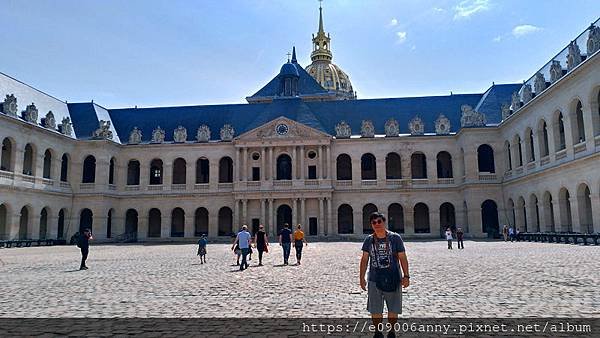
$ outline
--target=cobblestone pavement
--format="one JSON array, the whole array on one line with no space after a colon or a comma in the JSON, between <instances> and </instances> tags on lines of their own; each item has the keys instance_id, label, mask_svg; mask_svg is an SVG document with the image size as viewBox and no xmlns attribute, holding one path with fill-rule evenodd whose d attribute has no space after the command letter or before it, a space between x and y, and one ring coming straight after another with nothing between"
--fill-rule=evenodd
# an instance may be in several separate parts
<instances>
[{"instance_id":1,"label":"cobblestone pavement","mask_svg":"<svg viewBox=\"0 0 600 338\"><path fill-rule=\"evenodd\" d=\"M43 247L0 249L0 317L305 317L365 317L367 295L358 287L358 263L360 255L360 243L311 243L304 250L303 266L281 266L281 247L272 245L272 252L265 254L265 266L257 267L257 255L253 255L250 269L240 273L228 245L214 244L208 246L207 264L201 265L195 255L196 245L99 245L91 247L87 271L78 271L79 251L75 246ZM465 242L465 250L447 250L445 241L406 242L411 272L411 287L405 290L403 299L404 317L518 317L525 316L600 317L600 247L556 244L488 242Z\"/></svg>"}]
</instances>

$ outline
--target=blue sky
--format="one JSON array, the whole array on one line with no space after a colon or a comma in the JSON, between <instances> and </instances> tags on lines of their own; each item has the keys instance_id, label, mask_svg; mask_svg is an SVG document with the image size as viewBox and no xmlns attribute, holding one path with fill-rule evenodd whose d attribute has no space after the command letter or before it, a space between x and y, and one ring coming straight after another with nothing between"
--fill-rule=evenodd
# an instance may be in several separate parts
<instances>
[{"instance_id":1,"label":"blue sky","mask_svg":"<svg viewBox=\"0 0 600 338\"><path fill-rule=\"evenodd\" d=\"M310 63L311 36L318 28L318 2L311 0L226 0L219 1L81 0L1 0L0 21L4 23L0 71L68 102L94 101L106 107L240 103L259 89L277 73L292 45L296 46L299 62L304 66ZM398 97L482 92L493 83L521 82L525 80L600 16L600 2L593 0L564 1L482 0L435 1L431 0L325 0L323 4L325 30L331 34L334 62L347 72L360 98Z\"/></svg>"}]
</instances>

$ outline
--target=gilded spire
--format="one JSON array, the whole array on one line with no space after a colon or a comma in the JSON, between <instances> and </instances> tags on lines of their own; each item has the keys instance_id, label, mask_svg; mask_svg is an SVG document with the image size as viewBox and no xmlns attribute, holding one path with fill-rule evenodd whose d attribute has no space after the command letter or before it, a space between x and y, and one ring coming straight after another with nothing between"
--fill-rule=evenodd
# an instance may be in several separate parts
<instances>
[{"instance_id":1,"label":"gilded spire","mask_svg":"<svg viewBox=\"0 0 600 338\"><path fill-rule=\"evenodd\" d=\"M315 37L313 34L313 51L311 54L311 61L320 61L331 62L332 54L330 48L330 37L326 34L324 30L322 9L321 3L319 7L319 29ZM320 3L323 1L319 0Z\"/></svg>"}]
</instances>

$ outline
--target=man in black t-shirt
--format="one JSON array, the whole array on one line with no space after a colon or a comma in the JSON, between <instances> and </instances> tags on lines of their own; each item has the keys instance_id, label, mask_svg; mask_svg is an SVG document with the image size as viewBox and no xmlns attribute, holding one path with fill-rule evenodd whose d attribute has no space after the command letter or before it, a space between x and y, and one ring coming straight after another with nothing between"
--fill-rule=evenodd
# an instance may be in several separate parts
<instances>
[{"instance_id":1,"label":"man in black t-shirt","mask_svg":"<svg viewBox=\"0 0 600 338\"><path fill-rule=\"evenodd\" d=\"M284 225L284 229L281 230L279 237L279 241L280 247L281 245L283 249L284 265L288 265L289 256L290 256L292 237L292 233L290 229L289 230L289 225L290 224L286 223Z\"/></svg>"},{"instance_id":2,"label":"man in black t-shirt","mask_svg":"<svg viewBox=\"0 0 600 338\"><path fill-rule=\"evenodd\" d=\"M381 213L375 212L370 215L370 222L374 232L365 239L362 248L363 253L360 263L360 287L368 293L367 309L370 313L374 324L377 329L382 321L384 300L387 306L388 314L388 321L393 329L399 315L402 311L402 287L407 288L409 284L408 262L403 241L400 234L386 230L386 217ZM395 332L391 329L388 333L388 337L395 337ZM366 271L369 264L368 285L365 279ZM382 333L377 331L374 337L383 337Z\"/></svg>"},{"instance_id":3,"label":"man in black t-shirt","mask_svg":"<svg viewBox=\"0 0 600 338\"><path fill-rule=\"evenodd\" d=\"M81 251L82 258L81 261L80 270L87 270L88 268L86 265L86 260L89 253L89 241L93 238L90 229L86 228L80 233L78 246L80 247Z\"/></svg>"}]
</instances>

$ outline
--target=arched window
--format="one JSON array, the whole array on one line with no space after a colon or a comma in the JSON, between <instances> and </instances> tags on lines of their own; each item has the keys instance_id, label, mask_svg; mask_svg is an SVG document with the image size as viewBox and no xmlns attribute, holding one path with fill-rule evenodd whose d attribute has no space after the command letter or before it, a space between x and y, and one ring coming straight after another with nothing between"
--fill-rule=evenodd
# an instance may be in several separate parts
<instances>
[{"instance_id":1,"label":"arched window","mask_svg":"<svg viewBox=\"0 0 600 338\"><path fill-rule=\"evenodd\" d=\"M46 239L48 235L48 212L47 208L43 208L40 214L39 229L39 239Z\"/></svg>"},{"instance_id":2,"label":"arched window","mask_svg":"<svg viewBox=\"0 0 600 338\"><path fill-rule=\"evenodd\" d=\"M155 238L161 237L161 214L160 210L156 208L153 208L149 210L148 221L148 237Z\"/></svg>"},{"instance_id":3,"label":"arched window","mask_svg":"<svg viewBox=\"0 0 600 338\"><path fill-rule=\"evenodd\" d=\"M402 178L401 173L401 160L400 156L396 153L393 152L386 155L386 179L400 179Z\"/></svg>"},{"instance_id":4,"label":"arched window","mask_svg":"<svg viewBox=\"0 0 600 338\"><path fill-rule=\"evenodd\" d=\"M218 236L228 236L233 234L233 221L232 210L228 207L222 207L218 213Z\"/></svg>"},{"instance_id":5,"label":"arched window","mask_svg":"<svg viewBox=\"0 0 600 338\"><path fill-rule=\"evenodd\" d=\"M8 210L5 204L0 204L0 240L5 240L9 239L10 233L10 231L8 225Z\"/></svg>"},{"instance_id":6,"label":"arched window","mask_svg":"<svg viewBox=\"0 0 600 338\"><path fill-rule=\"evenodd\" d=\"M183 237L184 235L185 223L185 214L182 208L176 208L172 210L171 225L171 237Z\"/></svg>"},{"instance_id":7,"label":"arched window","mask_svg":"<svg viewBox=\"0 0 600 338\"><path fill-rule=\"evenodd\" d=\"M51 152L48 148L44 153L43 166L43 178L49 179L51 178L52 160L52 156Z\"/></svg>"},{"instance_id":8,"label":"arched window","mask_svg":"<svg viewBox=\"0 0 600 338\"><path fill-rule=\"evenodd\" d=\"M22 173L25 175L33 176L34 174L34 166L35 168L34 159L34 150L30 143L25 146L24 152L23 163L23 169Z\"/></svg>"},{"instance_id":9,"label":"arched window","mask_svg":"<svg viewBox=\"0 0 600 338\"><path fill-rule=\"evenodd\" d=\"M21 240L28 239L29 237L29 210L27 206L24 206L21 210L20 214L19 227L19 237L17 237Z\"/></svg>"},{"instance_id":10,"label":"arched window","mask_svg":"<svg viewBox=\"0 0 600 338\"><path fill-rule=\"evenodd\" d=\"M430 226L429 209L427 205L423 203L417 203L414 208L414 229L415 233L430 233Z\"/></svg>"},{"instance_id":11,"label":"arched window","mask_svg":"<svg viewBox=\"0 0 600 338\"><path fill-rule=\"evenodd\" d=\"M65 209L61 209L58 214L57 235L57 239L64 239L65 237Z\"/></svg>"},{"instance_id":12,"label":"arched window","mask_svg":"<svg viewBox=\"0 0 600 338\"><path fill-rule=\"evenodd\" d=\"M554 129L555 146L555 150L558 151L562 150L566 148L565 134L564 121L563 116L561 112L557 112L555 116Z\"/></svg>"},{"instance_id":13,"label":"arched window","mask_svg":"<svg viewBox=\"0 0 600 338\"><path fill-rule=\"evenodd\" d=\"M361 156L361 179L364 180L373 180L377 179L376 164L376 160L375 156L369 153L367 153Z\"/></svg>"},{"instance_id":14,"label":"arched window","mask_svg":"<svg viewBox=\"0 0 600 338\"><path fill-rule=\"evenodd\" d=\"M127 185L139 185L140 183L140 162L136 160L131 160L128 162L127 175Z\"/></svg>"},{"instance_id":15,"label":"arched window","mask_svg":"<svg viewBox=\"0 0 600 338\"><path fill-rule=\"evenodd\" d=\"M514 143L516 148L516 151L517 167L521 167L523 164L522 147L521 140L519 135L516 135L514 139Z\"/></svg>"},{"instance_id":16,"label":"arched window","mask_svg":"<svg viewBox=\"0 0 600 338\"><path fill-rule=\"evenodd\" d=\"M91 210L86 208L81 211L80 216L79 227L79 231L83 231L84 229L88 229L92 230L93 224L93 214Z\"/></svg>"},{"instance_id":17,"label":"arched window","mask_svg":"<svg viewBox=\"0 0 600 338\"><path fill-rule=\"evenodd\" d=\"M163 183L163 164L162 160L158 159L153 159L150 165L150 185L162 185Z\"/></svg>"},{"instance_id":18,"label":"arched window","mask_svg":"<svg viewBox=\"0 0 600 338\"><path fill-rule=\"evenodd\" d=\"M404 216L403 209L401 205L397 203L392 203L388 208L388 222L387 220L389 230L395 232L400 233L404 233Z\"/></svg>"},{"instance_id":19,"label":"arched window","mask_svg":"<svg viewBox=\"0 0 600 338\"><path fill-rule=\"evenodd\" d=\"M493 238L499 236L499 225L497 204L492 200L487 200L482 203L481 208L481 212L482 232L487 233L488 237Z\"/></svg>"},{"instance_id":20,"label":"arched window","mask_svg":"<svg viewBox=\"0 0 600 338\"><path fill-rule=\"evenodd\" d=\"M526 145L526 158L528 163L530 162L534 162L535 160L534 139L533 132L532 130L528 128L526 132L526 141L525 139Z\"/></svg>"},{"instance_id":21,"label":"arched window","mask_svg":"<svg viewBox=\"0 0 600 338\"><path fill-rule=\"evenodd\" d=\"M492 147L487 144L483 144L478 147L477 151L478 157L478 168L479 172L490 173L495 173L495 169L494 152Z\"/></svg>"},{"instance_id":22,"label":"arched window","mask_svg":"<svg viewBox=\"0 0 600 338\"><path fill-rule=\"evenodd\" d=\"M440 223L440 237L444 237L443 235L447 228L451 228L452 232L456 231L456 222L455 209L454 205L448 202L446 202L441 205L439 209Z\"/></svg>"},{"instance_id":23,"label":"arched window","mask_svg":"<svg viewBox=\"0 0 600 338\"><path fill-rule=\"evenodd\" d=\"M12 165L12 159L13 147L12 143L9 138L4 138L2 145L2 149L0 163L0 170L5 171L11 171L13 170Z\"/></svg>"},{"instance_id":24,"label":"arched window","mask_svg":"<svg viewBox=\"0 0 600 338\"><path fill-rule=\"evenodd\" d=\"M186 161L182 158L177 158L173 163L172 184L185 184L186 182Z\"/></svg>"},{"instance_id":25,"label":"arched window","mask_svg":"<svg viewBox=\"0 0 600 338\"><path fill-rule=\"evenodd\" d=\"M512 170L512 163L511 146L509 142L507 141L505 141L505 153L507 166L506 169L508 171Z\"/></svg>"},{"instance_id":26,"label":"arched window","mask_svg":"<svg viewBox=\"0 0 600 338\"><path fill-rule=\"evenodd\" d=\"M346 154L341 154L337 157L336 162L336 166L337 180L352 180L352 164L350 156Z\"/></svg>"},{"instance_id":27,"label":"arched window","mask_svg":"<svg viewBox=\"0 0 600 338\"><path fill-rule=\"evenodd\" d=\"M450 154L446 151L442 151L437 154L437 172L438 178L452 178L453 176L452 158Z\"/></svg>"},{"instance_id":28,"label":"arched window","mask_svg":"<svg viewBox=\"0 0 600 338\"><path fill-rule=\"evenodd\" d=\"M578 99L575 105L574 103L575 109L574 113L570 116L572 116L572 124L573 144L577 144L586 140L585 133L585 127L584 123L583 114L582 104Z\"/></svg>"},{"instance_id":29,"label":"arched window","mask_svg":"<svg viewBox=\"0 0 600 338\"><path fill-rule=\"evenodd\" d=\"M292 178L292 161L290 156L286 154L281 154L281 155L277 157L277 174L276 179L279 180L291 180Z\"/></svg>"},{"instance_id":30,"label":"arched window","mask_svg":"<svg viewBox=\"0 0 600 338\"><path fill-rule=\"evenodd\" d=\"M411 169L412 179L423 179L427 178L427 168L426 157L422 152L412 153L411 160Z\"/></svg>"},{"instance_id":31,"label":"arched window","mask_svg":"<svg viewBox=\"0 0 600 338\"><path fill-rule=\"evenodd\" d=\"M233 162L231 158L229 157L224 157L220 159L219 164L219 183L232 183L233 181Z\"/></svg>"},{"instance_id":32,"label":"arched window","mask_svg":"<svg viewBox=\"0 0 600 338\"><path fill-rule=\"evenodd\" d=\"M554 213L554 208L552 196L550 192L546 191L543 196L544 215L545 231L549 231L554 232L556 228L555 224Z\"/></svg>"},{"instance_id":33,"label":"arched window","mask_svg":"<svg viewBox=\"0 0 600 338\"><path fill-rule=\"evenodd\" d=\"M209 183L209 160L205 158L201 158L197 160L196 165L196 184L204 184Z\"/></svg>"},{"instance_id":34,"label":"arched window","mask_svg":"<svg viewBox=\"0 0 600 338\"><path fill-rule=\"evenodd\" d=\"M69 157L66 153L62 155L61 162L61 166L60 181L62 182L66 182L68 181L69 167Z\"/></svg>"},{"instance_id":35,"label":"arched window","mask_svg":"<svg viewBox=\"0 0 600 338\"><path fill-rule=\"evenodd\" d=\"M293 228L292 221L292 210L290 206L285 204L282 204L277 208L276 213L276 232L278 236L284 228L284 226L286 223L290 225L290 229Z\"/></svg>"},{"instance_id":36,"label":"arched window","mask_svg":"<svg viewBox=\"0 0 600 338\"><path fill-rule=\"evenodd\" d=\"M538 133L540 145L539 144L541 155L541 157L544 157L549 155L549 154L548 131L546 121L542 119L539 123Z\"/></svg>"},{"instance_id":37,"label":"arched window","mask_svg":"<svg viewBox=\"0 0 600 338\"><path fill-rule=\"evenodd\" d=\"M94 183L95 181L96 164L96 160L94 156L90 155L85 158L83 165L82 183Z\"/></svg>"},{"instance_id":38,"label":"arched window","mask_svg":"<svg viewBox=\"0 0 600 338\"><path fill-rule=\"evenodd\" d=\"M377 207L374 204L370 203L364 206L362 210L363 226L363 234L371 234L373 231L369 219L371 214L378 211Z\"/></svg>"},{"instance_id":39,"label":"arched window","mask_svg":"<svg viewBox=\"0 0 600 338\"><path fill-rule=\"evenodd\" d=\"M209 233L209 214L207 209L203 207L201 207L196 209L195 214L195 227L194 236L198 237L204 235L208 235Z\"/></svg>"},{"instance_id":40,"label":"arched window","mask_svg":"<svg viewBox=\"0 0 600 338\"><path fill-rule=\"evenodd\" d=\"M353 210L351 206L347 204L342 204L338 209L338 213L337 217L338 223L338 234L352 234L354 229L353 218Z\"/></svg>"},{"instance_id":41,"label":"arched window","mask_svg":"<svg viewBox=\"0 0 600 338\"><path fill-rule=\"evenodd\" d=\"M560 213L561 231L573 232L572 223L572 217L570 196L569 192L566 188L562 188L559 192L559 203Z\"/></svg>"},{"instance_id":42,"label":"arched window","mask_svg":"<svg viewBox=\"0 0 600 338\"><path fill-rule=\"evenodd\" d=\"M581 228L581 232L586 233L593 233L593 220L591 200L589 187L583 183L578 187L577 193L578 211L580 224Z\"/></svg>"},{"instance_id":43,"label":"arched window","mask_svg":"<svg viewBox=\"0 0 600 338\"><path fill-rule=\"evenodd\" d=\"M126 213L125 222L125 233L130 235L130 239L134 239L136 237L138 229L138 212L134 209L128 209Z\"/></svg>"},{"instance_id":44,"label":"arched window","mask_svg":"<svg viewBox=\"0 0 600 338\"><path fill-rule=\"evenodd\" d=\"M108 183L110 184L114 184L115 180L114 175L115 177L115 159L113 158L111 158L109 162L109 178Z\"/></svg>"}]
</instances>

